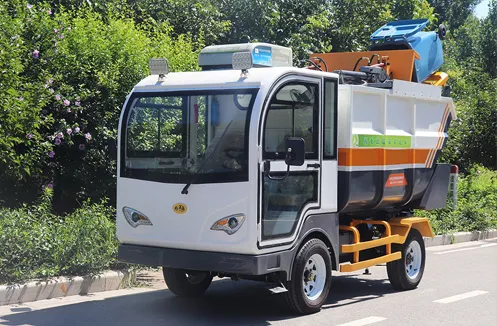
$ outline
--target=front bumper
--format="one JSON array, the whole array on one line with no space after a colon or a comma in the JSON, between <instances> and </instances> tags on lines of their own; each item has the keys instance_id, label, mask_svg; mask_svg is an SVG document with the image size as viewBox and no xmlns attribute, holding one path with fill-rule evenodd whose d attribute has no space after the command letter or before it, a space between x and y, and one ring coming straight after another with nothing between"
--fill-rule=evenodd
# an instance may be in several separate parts
<instances>
[{"instance_id":1,"label":"front bumper","mask_svg":"<svg viewBox=\"0 0 497 326\"><path fill-rule=\"evenodd\" d=\"M260 255L245 255L229 253L209 252L202 251L155 247L124 244L120 244L118 250L118 260L124 262L150 266L158 266L190 270L216 272L220 273L244 275L263 275L274 272L285 272L288 277L293 257L293 250L283 251L275 253Z\"/></svg>"}]
</instances>

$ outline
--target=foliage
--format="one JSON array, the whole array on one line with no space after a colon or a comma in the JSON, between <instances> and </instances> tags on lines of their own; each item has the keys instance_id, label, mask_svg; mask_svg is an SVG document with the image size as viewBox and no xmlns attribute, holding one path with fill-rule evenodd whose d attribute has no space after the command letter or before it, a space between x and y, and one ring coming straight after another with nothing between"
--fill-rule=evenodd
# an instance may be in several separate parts
<instances>
[{"instance_id":1,"label":"foliage","mask_svg":"<svg viewBox=\"0 0 497 326\"><path fill-rule=\"evenodd\" d=\"M447 146L443 153L443 161L460 165L464 172L474 164L480 164L488 168L497 169L497 77L495 73L495 63L497 56L497 37L497 4L494 0L490 5L489 15L485 19L479 20L471 15L459 29L450 33L445 43L446 62L442 70L449 72L449 83L452 88L452 96L455 102L459 119L452 126L449 130L449 140Z\"/></svg>"},{"instance_id":2,"label":"foliage","mask_svg":"<svg viewBox=\"0 0 497 326\"><path fill-rule=\"evenodd\" d=\"M196 70L197 50L201 45L193 43L187 35L170 38L171 27L164 24L143 24L139 26L131 19L112 13L101 14L85 7L78 11L68 12L61 8L55 13L46 4L32 5L16 0L8 4L0 4L1 23L8 32L0 36L0 66L6 73L0 81L0 193L4 205L15 206L23 202L31 202L39 193L43 185L54 185L54 206L59 213L69 211L88 198L95 200L108 196L114 203L115 191L115 173L116 163L109 155L109 141L116 138L120 111L127 94L137 82L148 74L148 58L160 56L168 58L172 70Z\"/></svg>"},{"instance_id":3,"label":"foliage","mask_svg":"<svg viewBox=\"0 0 497 326\"><path fill-rule=\"evenodd\" d=\"M94 202L108 196L110 205L114 206L116 165L110 154L109 144L116 138L120 111L128 93L139 80L148 74L147 62L150 57L166 57L173 71L197 70L197 54L204 45L253 41L268 42L292 47L296 64L312 52L349 51L366 50L370 34L385 22L397 19L427 18L431 21L428 29L434 30L437 23L445 22L449 27L448 38L444 41L445 63L443 70L448 72L459 118L449 130L449 140L442 156L443 161L458 164L465 172L475 164L497 169L497 27L497 2L491 0L488 17L479 20L470 13L479 0L388 0L380 2L369 2L362 0L197 0L91 0L13 0L0 2L0 200L1 205L18 208L24 203L32 204L46 186L53 188L53 204L57 213L71 212L89 198Z\"/></svg>"},{"instance_id":4,"label":"foliage","mask_svg":"<svg viewBox=\"0 0 497 326\"><path fill-rule=\"evenodd\" d=\"M0 209L0 264L0 283L21 281L29 279L62 275L85 275L95 273L109 268L116 267L117 247L118 242L115 234L115 222L111 219L114 214L113 209L108 206L105 201L93 204L86 202L79 208L69 215L63 218L51 214L51 206L52 190L47 187L37 205L12 210Z\"/></svg>"},{"instance_id":5,"label":"foliage","mask_svg":"<svg viewBox=\"0 0 497 326\"><path fill-rule=\"evenodd\" d=\"M423 211L416 212L418 216L426 216L430 218L435 234L449 234L454 232L467 231L479 231L497 227L497 171L492 171L479 166L475 166L469 170L467 176L459 178L458 191L458 198L457 207L453 210L450 199L446 208L429 212Z\"/></svg>"},{"instance_id":6,"label":"foliage","mask_svg":"<svg viewBox=\"0 0 497 326\"><path fill-rule=\"evenodd\" d=\"M447 23L449 28L453 29L457 29L465 22L467 18L471 16L475 7L482 1L480 0L429 0L430 5L433 7L438 17L439 23Z\"/></svg>"}]
</instances>

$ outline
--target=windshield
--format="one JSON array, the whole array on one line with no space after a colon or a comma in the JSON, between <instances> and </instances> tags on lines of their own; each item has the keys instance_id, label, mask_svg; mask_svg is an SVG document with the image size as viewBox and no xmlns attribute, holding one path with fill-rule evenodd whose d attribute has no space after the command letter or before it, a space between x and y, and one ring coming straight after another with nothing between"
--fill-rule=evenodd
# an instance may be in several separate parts
<instances>
[{"instance_id":1,"label":"windshield","mask_svg":"<svg viewBox=\"0 0 497 326\"><path fill-rule=\"evenodd\" d=\"M193 183L248 181L248 130L250 115L257 89L244 90L204 91L173 93L134 93L128 102L123 121L121 156L121 176L125 177L169 183L189 183L193 174L198 173Z\"/></svg>"}]
</instances>

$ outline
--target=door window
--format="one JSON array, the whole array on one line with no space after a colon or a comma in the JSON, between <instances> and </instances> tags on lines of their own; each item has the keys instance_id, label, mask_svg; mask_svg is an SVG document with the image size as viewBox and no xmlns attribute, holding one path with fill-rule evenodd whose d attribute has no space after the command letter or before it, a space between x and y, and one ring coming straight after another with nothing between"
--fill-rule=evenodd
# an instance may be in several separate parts
<instances>
[{"instance_id":1,"label":"door window","mask_svg":"<svg viewBox=\"0 0 497 326\"><path fill-rule=\"evenodd\" d=\"M319 85L310 83L291 82L280 88L270 100L265 122L263 134L263 160L285 160L285 142L288 137L301 137L305 140L306 159L318 159ZM298 224L299 218L305 205L311 202L318 202L318 170L303 170L293 167L287 177L282 180L271 180L267 176L263 176L262 199L262 240L288 237L293 234ZM284 171L271 170L271 176L280 177L286 174L286 167Z\"/></svg>"},{"instance_id":2,"label":"door window","mask_svg":"<svg viewBox=\"0 0 497 326\"><path fill-rule=\"evenodd\" d=\"M306 158L317 158L317 128L319 102L317 90L318 86L314 84L296 83L290 83L282 87L271 100L267 114L265 123L264 136L264 159L284 159L285 153L285 142L288 137L301 137L305 140Z\"/></svg>"}]
</instances>

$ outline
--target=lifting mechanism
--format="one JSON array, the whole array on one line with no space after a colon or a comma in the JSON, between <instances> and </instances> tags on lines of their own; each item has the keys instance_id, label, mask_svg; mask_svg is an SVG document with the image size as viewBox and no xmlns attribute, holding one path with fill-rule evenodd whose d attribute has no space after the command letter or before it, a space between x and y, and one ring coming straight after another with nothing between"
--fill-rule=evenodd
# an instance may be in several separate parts
<instances>
[{"instance_id":1,"label":"lifting mechanism","mask_svg":"<svg viewBox=\"0 0 497 326\"><path fill-rule=\"evenodd\" d=\"M438 32L433 31L425 32L421 31L430 22L426 19L417 19L391 22L386 24L371 35L371 44L368 51L356 52L336 52L310 55L309 68L339 73L340 77L340 82L344 84L364 84L371 87L392 88L393 79L416 82L439 86L447 86L448 74L437 71L443 63L443 51L441 41L445 38L446 32L444 25L440 25Z\"/></svg>"}]
</instances>

